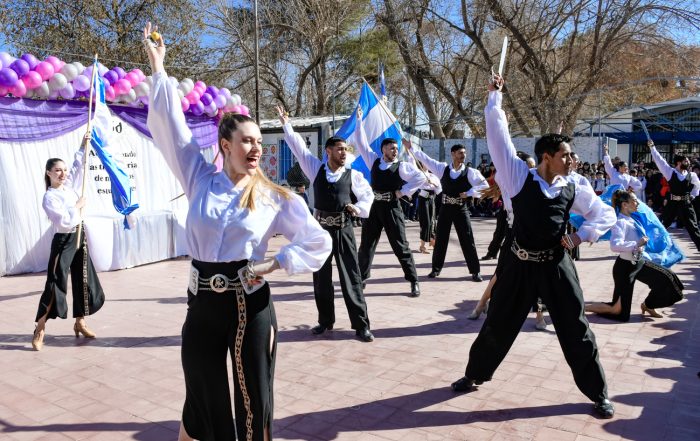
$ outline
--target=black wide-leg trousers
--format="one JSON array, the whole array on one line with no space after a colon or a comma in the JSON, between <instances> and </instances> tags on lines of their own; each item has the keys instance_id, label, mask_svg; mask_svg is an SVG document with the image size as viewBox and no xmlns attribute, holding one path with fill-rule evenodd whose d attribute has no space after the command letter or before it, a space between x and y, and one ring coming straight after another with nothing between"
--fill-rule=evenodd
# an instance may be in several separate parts
<instances>
[{"instance_id":1,"label":"black wide-leg trousers","mask_svg":"<svg viewBox=\"0 0 700 441\"><path fill-rule=\"evenodd\" d=\"M669 200L663 211L662 217L664 226L668 228L677 217L681 220L697 249L700 250L700 231L695 210L690 201L677 201Z\"/></svg>"},{"instance_id":2,"label":"black wide-leg trousers","mask_svg":"<svg viewBox=\"0 0 700 441\"><path fill-rule=\"evenodd\" d=\"M573 374L576 385L591 401L597 402L607 397L607 388L604 373L600 362L594 335L584 314L584 302L577 272L569 255L561 251L552 262L539 262L521 261L511 252L505 252L501 257L503 277L499 276L493 287L489 312L479 334L471 347L465 376L476 381L488 381L506 356L538 296L542 298L547 307L566 360Z\"/></svg>"},{"instance_id":3,"label":"black wide-leg trousers","mask_svg":"<svg viewBox=\"0 0 700 441\"><path fill-rule=\"evenodd\" d=\"M488 247L487 254L490 256L497 257L500 248L506 235L506 231L508 227L507 222L507 211L503 209L497 213L496 218L496 228L493 234L492 239Z\"/></svg>"},{"instance_id":4,"label":"black wide-leg trousers","mask_svg":"<svg viewBox=\"0 0 700 441\"><path fill-rule=\"evenodd\" d=\"M419 202L418 207L418 216L420 228L420 240L428 243L434 236L435 210L434 197L423 197L419 196L418 199Z\"/></svg>"},{"instance_id":5,"label":"black wide-leg trousers","mask_svg":"<svg viewBox=\"0 0 700 441\"><path fill-rule=\"evenodd\" d=\"M416 282L418 278L413 257L406 238L404 215L398 200L390 201L374 201L368 218L362 223L361 242L359 250L359 263L362 280L369 280L371 273L371 266L382 230L385 231L391 247L403 270L405 281Z\"/></svg>"},{"instance_id":6,"label":"black wide-leg trousers","mask_svg":"<svg viewBox=\"0 0 700 441\"><path fill-rule=\"evenodd\" d=\"M441 271L443 267L450 236L452 225L454 225L463 255L467 265L470 274L475 274L480 272L480 264L476 248L468 210L466 204L458 205L442 203L437 221L435 244L432 260L432 267L433 271Z\"/></svg>"},{"instance_id":7,"label":"black wide-leg trousers","mask_svg":"<svg viewBox=\"0 0 700 441\"><path fill-rule=\"evenodd\" d=\"M333 247L332 252L320 270L313 273L314 294L318 313L318 324L325 326L331 326L335 323L334 294L334 288L332 278L332 258L335 258L340 280L340 285L352 328L358 330L369 328L370 324L367 311L367 307L363 293L361 276L358 261L356 243L352 225L348 221L345 226L340 228L325 228L329 233L332 239Z\"/></svg>"}]
</instances>

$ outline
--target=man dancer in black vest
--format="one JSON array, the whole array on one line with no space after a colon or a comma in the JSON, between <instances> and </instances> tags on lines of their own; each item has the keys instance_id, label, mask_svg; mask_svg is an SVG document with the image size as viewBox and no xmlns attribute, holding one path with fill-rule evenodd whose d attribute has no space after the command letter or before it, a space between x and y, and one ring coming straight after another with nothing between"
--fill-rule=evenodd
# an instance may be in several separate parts
<instances>
[{"instance_id":1,"label":"man dancer in black vest","mask_svg":"<svg viewBox=\"0 0 700 441\"><path fill-rule=\"evenodd\" d=\"M476 249L468 208L466 203L468 197L478 197L480 191L487 189L489 185L481 173L477 169L465 166L466 148L458 143L451 147L452 164L448 164L434 160L421 151L412 150L417 160L424 164L432 173L441 178L442 192L440 196L441 204L437 218L435 245L432 260L432 270L427 277L432 278L439 276L443 267L452 225L454 224L465 261L473 281L479 282L483 280L480 274L480 264ZM407 148L411 148L407 142Z\"/></svg>"},{"instance_id":2,"label":"man dancer in black vest","mask_svg":"<svg viewBox=\"0 0 700 441\"><path fill-rule=\"evenodd\" d=\"M368 182L360 172L345 168L347 144L344 139L333 137L329 138L324 145L328 159L324 164L308 150L304 141L299 134L295 133L283 108L278 106L279 119L283 125L286 143L297 159L303 171L311 181L314 194L314 215L324 229L329 232L333 242L333 252L320 270L313 273L314 293L318 314L318 325L312 328L312 333L317 335L333 329L335 319L331 259L334 255L340 279L341 288L352 326L359 338L366 342L375 340L370 327L359 268L356 243L350 216L367 217L374 197ZM354 205L351 200L351 192L358 199Z\"/></svg>"},{"instance_id":3,"label":"man dancer in black vest","mask_svg":"<svg viewBox=\"0 0 700 441\"><path fill-rule=\"evenodd\" d=\"M662 219L664 226L668 228L676 218L680 218L696 247L700 252L700 231L698 227L697 216L692 203L692 199L699 197L700 189L700 182L697 175L689 170L690 162L686 155L674 155L674 161L675 167L671 167L658 152L654 145L653 141L649 140L648 145L651 151L652 158L668 183L670 188L670 198L663 210Z\"/></svg>"},{"instance_id":4,"label":"man dancer in black vest","mask_svg":"<svg viewBox=\"0 0 700 441\"><path fill-rule=\"evenodd\" d=\"M566 178L571 162L570 138L557 134L546 134L536 142L535 151L539 165L531 170L516 155L516 151L510 137L505 113L501 107L503 79L495 75L494 83L489 85L490 92L485 114L488 148L499 174L499 186L511 199L514 219L512 248L501 255L502 272L508 277L499 277L494 285L488 315L471 349L465 375L451 385L456 392L471 391L477 385L489 380L506 355L519 332L538 294L547 306L561 346L577 386L594 403L594 409L602 418L612 418L615 409L607 397L607 387L594 336L585 317L581 287L573 262L565 251L584 241L594 242L616 223L615 211L594 194L590 186L581 185ZM570 210L580 214L586 219L577 232L570 235L565 233Z\"/></svg>"},{"instance_id":5,"label":"man dancer in black vest","mask_svg":"<svg viewBox=\"0 0 700 441\"><path fill-rule=\"evenodd\" d=\"M404 214L399 200L404 196L410 197L427 181L427 177L412 162L398 161L398 142L392 138L386 138L381 143L382 158L378 156L369 146L362 122L362 109L358 107L355 131L355 138L358 143L357 148L365 163L371 172L371 185L374 192L374 201L367 220L363 222L359 252L359 264L364 284L370 276L370 269L382 229L384 229L392 249L399 261L404 273L404 278L411 283L411 297L418 297L420 292L414 260L406 238Z\"/></svg>"}]
</instances>

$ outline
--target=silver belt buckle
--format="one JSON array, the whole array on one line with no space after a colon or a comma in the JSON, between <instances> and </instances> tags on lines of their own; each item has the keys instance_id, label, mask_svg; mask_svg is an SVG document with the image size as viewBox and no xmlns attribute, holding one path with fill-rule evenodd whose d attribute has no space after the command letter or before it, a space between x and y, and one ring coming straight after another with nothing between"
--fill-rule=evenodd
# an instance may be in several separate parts
<instances>
[{"instance_id":1,"label":"silver belt buckle","mask_svg":"<svg viewBox=\"0 0 700 441\"><path fill-rule=\"evenodd\" d=\"M526 249L520 248L516 251L516 256L521 260L525 261L529 259L529 254Z\"/></svg>"},{"instance_id":2,"label":"silver belt buckle","mask_svg":"<svg viewBox=\"0 0 700 441\"><path fill-rule=\"evenodd\" d=\"M223 293L228 289L230 280L227 276L220 274L216 274L209 279L209 283L211 290L217 293Z\"/></svg>"},{"instance_id":3,"label":"silver belt buckle","mask_svg":"<svg viewBox=\"0 0 700 441\"><path fill-rule=\"evenodd\" d=\"M199 271L193 266L191 266L190 274L190 278L188 286L190 291L194 294L197 294L199 281Z\"/></svg>"},{"instance_id":4,"label":"silver belt buckle","mask_svg":"<svg viewBox=\"0 0 700 441\"><path fill-rule=\"evenodd\" d=\"M331 216L326 216L328 217L323 218L323 220L327 226L336 226L336 222L335 217Z\"/></svg>"}]
</instances>

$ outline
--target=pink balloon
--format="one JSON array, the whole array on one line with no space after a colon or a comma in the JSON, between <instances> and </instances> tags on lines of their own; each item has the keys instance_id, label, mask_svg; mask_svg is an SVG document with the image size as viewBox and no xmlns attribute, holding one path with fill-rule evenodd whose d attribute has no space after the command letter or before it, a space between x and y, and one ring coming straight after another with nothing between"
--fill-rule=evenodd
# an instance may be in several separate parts
<instances>
[{"instance_id":1,"label":"pink balloon","mask_svg":"<svg viewBox=\"0 0 700 441\"><path fill-rule=\"evenodd\" d=\"M5 96L9 92L9 88L2 86L0 86L0 96Z\"/></svg>"},{"instance_id":2,"label":"pink balloon","mask_svg":"<svg viewBox=\"0 0 700 441\"><path fill-rule=\"evenodd\" d=\"M139 79L139 82L143 81L146 77L145 74L139 69L137 68L131 71L136 74Z\"/></svg>"},{"instance_id":3,"label":"pink balloon","mask_svg":"<svg viewBox=\"0 0 700 441\"><path fill-rule=\"evenodd\" d=\"M49 62L43 61L35 65L34 71L41 75L42 80L46 81L52 77L54 73L54 67Z\"/></svg>"},{"instance_id":4,"label":"pink balloon","mask_svg":"<svg viewBox=\"0 0 700 441\"><path fill-rule=\"evenodd\" d=\"M114 101L116 96L115 90L114 90L113 86L109 86L105 88L105 97L107 101Z\"/></svg>"},{"instance_id":5,"label":"pink balloon","mask_svg":"<svg viewBox=\"0 0 700 441\"><path fill-rule=\"evenodd\" d=\"M65 99L73 99L75 96L75 90L72 84L68 83L64 88L59 91L60 96L64 98Z\"/></svg>"},{"instance_id":6,"label":"pink balloon","mask_svg":"<svg viewBox=\"0 0 700 441\"><path fill-rule=\"evenodd\" d=\"M235 105L231 107L231 112L238 114L242 114L242 106L238 105Z\"/></svg>"},{"instance_id":7,"label":"pink balloon","mask_svg":"<svg viewBox=\"0 0 700 441\"><path fill-rule=\"evenodd\" d=\"M240 105L241 113L242 114L249 117L250 111L248 107L244 105Z\"/></svg>"},{"instance_id":8,"label":"pink balloon","mask_svg":"<svg viewBox=\"0 0 700 441\"><path fill-rule=\"evenodd\" d=\"M26 88L33 89L41 85L42 81L43 81L41 75L37 72L31 71L22 77Z\"/></svg>"},{"instance_id":9,"label":"pink balloon","mask_svg":"<svg viewBox=\"0 0 700 441\"><path fill-rule=\"evenodd\" d=\"M189 101L191 105L193 105L200 101L201 96L199 95L201 94L194 90L187 94L185 98Z\"/></svg>"},{"instance_id":10,"label":"pink balloon","mask_svg":"<svg viewBox=\"0 0 700 441\"><path fill-rule=\"evenodd\" d=\"M206 90L206 83L200 80L194 84L194 88L199 89L201 88L203 91Z\"/></svg>"},{"instance_id":11,"label":"pink balloon","mask_svg":"<svg viewBox=\"0 0 700 441\"><path fill-rule=\"evenodd\" d=\"M52 65L53 69L54 67L54 72L58 72L61 68L62 67L61 60L54 56L48 56L45 60L45 62L47 62Z\"/></svg>"},{"instance_id":12,"label":"pink balloon","mask_svg":"<svg viewBox=\"0 0 700 441\"><path fill-rule=\"evenodd\" d=\"M130 82L125 78L118 80L113 86L115 91L117 95L120 95L128 93L131 89L132 87Z\"/></svg>"},{"instance_id":13,"label":"pink balloon","mask_svg":"<svg viewBox=\"0 0 700 441\"><path fill-rule=\"evenodd\" d=\"M25 96L27 92L27 85L26 87L24 80L20 80L16 82L14 86L9 89L9 92L14 96L20 98Z\"/></svg>"},{"instance_id":14,"label":"pink balloon","mask_svg":"<svg viewBox=\"0 0 700 441\"><path fill-rule=\"evenodd\" d=\"M182 111L185 112L190 108L190 103L186 98L182 98L181 101L181 103Z\"/></svg>"},{"instance_id":15,"label":"pink balloon","mask_svg":"<svg viewBox=\"0 0 700 441\"><path fill-rule=\"evenodd\" d=\"M128 73L125 77L125 79L129 81L129 82L132 88L133 87L140 83L140 80L137 73L136 75L133 71Z\"/></svg>"}]
</instances>

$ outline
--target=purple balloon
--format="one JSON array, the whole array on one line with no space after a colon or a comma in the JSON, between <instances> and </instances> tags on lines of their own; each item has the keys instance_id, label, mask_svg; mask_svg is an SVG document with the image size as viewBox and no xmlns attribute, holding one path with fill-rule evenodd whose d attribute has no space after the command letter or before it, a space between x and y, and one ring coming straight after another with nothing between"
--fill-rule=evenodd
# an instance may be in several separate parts
<instances>
[{"instance_id":1,"label":"purple balloon","mask_svg":"<svg viewBox=\"0 0 700 441\"><path fill-rule=\"evenodd\" d=\"M212 103L213 100L212 95L208 94L210 93L205 92L205 93L201 95L200 100L204 106L207 106Z\"/></svg>"},{"instance_id":2,"label":"purple balloon","mask_svg":"<svg viewBox=\"0 0 700 441\"><path fill-rule=\"evenodd\" d=\"M66 99L72 99L75 97L76 93L74 87L69 82L66 86L59 91L60 96Z\"/></svg>"},{"instance_id":3,"label":"purple balloon","mask_svg":"<svg viewBox=\"0 0 700 441\"><path fill-rule=\"evenodd\" d=\"M221 109L224 108L227 102L227 98L224 94L220 93L214 99L214 103L216 104L217 108Z\"/></svg>"},{"instance_id":4,"label":"purple balloon","mask_svg":"<svg viewBox=\"0 0 700 441\"><path fill-rule=\"evenodd\" d=\"M104 78L108 81L110 85L112 85L117 81L119 80L119 77L117 73L113 70L109 70L104 74Z\"/></svg>"},{"instance_id":5,"label":"purple balloon","mask_svg":"<svg viewBox=\"0 0 700 441\"><path fill-rule=\"evenodd\" d=\"M76 91L80 92L87 91L90 87L90 79L84 75L78 75L73 81L73 85Z\"/></svg>"},{"instance_id":6,"label":"purple balloon","mask_svg":"<svg viewBox=\"0 0 700 441\"><path fill-rule=\"evenodd\" d=\"M33 55L29 53L28 53L21 55L21 59L25 60L29 65L31 69L35 69L34 68L38 63L39 65L39 60Z\"/></svg>"},{"instance_id":7,"label":"purple balloon","mask_svg":"<svg viewBox=\"0 0 700 441\"><path fill-rule=\"evenodd\" d=\"M0 52L0 69L7 67L11 67L9 66L14 62L15 58L10 55L9 53L5 52Z\"/></svg>"},{"instance_id":8,"label":"purple balloon","mask_svg":"<svg viewBox=\"0 0 700 441\"><path fill-rule=\"evenodd\" d=\"M190 110L194 115L199 116L203 114L204 112L204 106L201 101L197 101L196 103L190 106Z\"/></svg>"},{"instance_id":9,"label":"purple balloon","mask_svg":"<svg viewBox=\"0 0 700 441\"><path fill-rule=\"evenodd\" d=\"M219 90L216 86L210 85L206 88L205 92L214 97L219 93Z\"/></svg>"},{"instance_id":10,"label":"purple balloon","mask_svg":"<svg viewBox=\"0 0 700 441\"><path fill-rule=\"evenodd\" d=\"M10 66L10 68L16 72L19 78L20 77L21 77L28 73L31 70L28 63L24 60L20 59L16 59Z\"/></svg>"},{"instance_id":11,"label":"purple balloon","mask_svg":"<svg viewBox=\"0 0 700 441\"><path fill-rule=\"evenodd\" d=\"M112 70L117 73L118 77L118 79L123 79L126 75L126 73L121 67L117 66L112 69Z\"/></svg>"},{"instance_id":12,"label":"purple balloon","mask_svg":"<svg viewBox=\"0 0 700 441\"><path fill-rule=\"evenodd\" d=\"M9 68L2 68L0 71L0 86L9 88L14 86L17 82L19 78L18 78L17 74L13 69Z\"/></svg>"}]
</instances>

